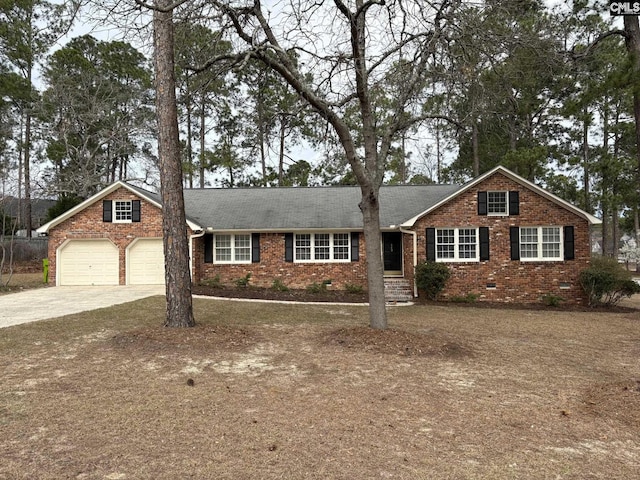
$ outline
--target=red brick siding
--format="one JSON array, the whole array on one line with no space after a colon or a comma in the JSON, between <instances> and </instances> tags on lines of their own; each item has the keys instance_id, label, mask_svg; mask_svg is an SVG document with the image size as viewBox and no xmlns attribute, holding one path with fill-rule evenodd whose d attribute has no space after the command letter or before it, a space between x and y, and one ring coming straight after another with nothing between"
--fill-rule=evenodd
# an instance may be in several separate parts
<instances>
[{"instance_id":1,"label":"red brick siding","mask_svg":"<svg viewBox=\"0 0 640 480\"><path fill-rule=\"evenodd\" d=\"M141 221L134 223L113 223L103 222L103 204L101 199L53 228L49 232L49 241L48 252L50 263L49 283L56 283L56 251L66 240L75 239L109 239L119 248L119 283L122 285L126 284L126 249L134 239L145 237L162 237L162 221L161 210L155 206L141 199L125 188L120 188L106 196L103 200L141 200Z\"/></svg>"},{"instance_id":2,"label":"red brick siding","mask_svg":"<svg viewBox=\"0 0 640 480\"><path fill-rule=\"evenodd\" d=\"M291 288L305 288L314 282L319 284L326 280L332 280L332 288L339 289L344 289L346 284L359 285L366 289L367 284L366 269L366 257L364 235L360 232L359 239L359 260L351 262L321 263L297 263L285 262L285 233L260 233L260 262L248 264L226 264L204 263L204 240L199 238L194 255L197 281L212 279L218 276L222 284L233 285L235 281L251 272L250 284L262 287L271 287L274 280L278 279Z\"/></svg>"},{"instance_id":3,"label":"red brick siding","mask_svg":"<svg viewBox=\"0 0 640 480\"><path fill-rule=\"evenodd\" d=\"M578 282L579 272L588 266L590 259L590 225L585 219L554 203L500 174L496 174L416 222L415 229L418 233L418 263L426 260L426 227L490 227L490 261L469 263L449 263L452 275L443 294L444 299L471 293L480 295L480 300L503 302L532 303L540 302L543 295L550 294L561 296L569 303L584 303L584 296ZM510 257L510 226L563 226L574 225L575 241L575 260L552 262L534 262L512 261ZM520 216L477 216L477 191L509 191L520 191ZM487 283L496 283L496 289L487 289ZM569 283L569 289L560 289L560 283ZM413 278L413 273L406 270L408 277Z\"/></svg>"}]
</instances>

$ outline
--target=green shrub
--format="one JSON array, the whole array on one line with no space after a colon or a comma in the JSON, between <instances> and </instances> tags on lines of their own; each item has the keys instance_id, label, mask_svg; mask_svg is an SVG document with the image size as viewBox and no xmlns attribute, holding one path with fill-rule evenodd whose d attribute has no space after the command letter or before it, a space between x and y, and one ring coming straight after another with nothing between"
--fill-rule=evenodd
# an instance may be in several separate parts
<instances>
[{"instance_id":1,"label":"green shrub","mask_svg":"<svg viewBox=\"0 0 640 480\"><path fill-rule=\"evenodd\" d=\"M221 282L220 275L216 275L214 278L210 279L202 280L199 284L215 288L223 288L223 286Z\"/></svg>"},{"instance_id":2,"label":"green shrub","mask_svg":"<svg viewBox=\"0 0 640 480\"><path fill-rule=\"evenodd\" d=\"M245 275L245 276L235 280L234 284L238 287L246 287L249 285L251 276L251 272L250 272Z\"/></svg>"},{"instance_id":3,"label":"green shrub","mask_svg":"<svg viewBox=\"0 0 640 480\"><path fill-rule=\"evenodd\" d=\"M550 293L542 296L541 299L544 304L548 306L557 307L559 306L561 302L566 301L563 297Z\"/></svg>"},{"instance_id":4,"label":"green shrub","mask_svg":"<svg viewBox=\"0 0 640 480\"><path fill-rule=\"evenodd\" d=\"M634 294L640 293L640 286L632 280L632 274L621 267L615 259L607 257L594 257L591 262L591 266L580 273L579 280L582 287L588 297L588 302L590 306L604 305L616 305L623 297L629 297Z\"/></svg>"},{"instance_id":5,"label":"green shrub","mask_svg":"<svg viewBox=\"0 0 640 480\"><path fill-rule=\"evenodd\" d=\"M319 293L327 290L327 285L324 283L318 283L314 282L306 287L306 290L311 293Z\"/></svg>"},{"instance_id":6,"label":"green shrub","mask_svg":"<svg viewBox=\"0 0 640 480\"><path fill-rule=\"evenodd\" d=\"M345 285L345 289L348 293L357 294L362 293L364 289L362 285L361 285L346 283Z\"/></svg>"},{"instance_id":7,"label":"green shrub","mask_svg":"<svg viewBox=\"0 0 640 480\"><path fill-rule=\"evenodd\" d=\"M279 279L274 279L271 288L276 291L284 292L289 291L289 288Z\"/></svg>"},{"instance_id":8,"label":"green shrub","mask_svg":"<svg viewBox=\"0 0 640 480\"><path fill-rule=\"evenodd\" d=\"M446 264L428 261L416 266L416 282L418 289L424 292L429 299L436 300L438 295L444 288L451 274L449 269Z\"/></svg>"},{"instance_id":9,"label":"green shrub","mask_svg":"<svg viewBox=\"0 0 640 480\"><path fill-rule=\"evenodd\" d=\"M453 302L460 303L475 303L481 295L474 293L469 292L465 295L451 297L451 301Z\"/></svg>"}]
</instances>

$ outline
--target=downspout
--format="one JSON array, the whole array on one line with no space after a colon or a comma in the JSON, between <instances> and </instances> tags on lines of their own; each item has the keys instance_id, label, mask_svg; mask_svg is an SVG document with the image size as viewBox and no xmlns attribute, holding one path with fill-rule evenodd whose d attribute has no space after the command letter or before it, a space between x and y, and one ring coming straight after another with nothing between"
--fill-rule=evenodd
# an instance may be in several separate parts
<instances>
[{"instance_id":1,"label":"downspout","mask_svg":"<svg viewBox=\"0 0 640 480\"><path fill-rule=\"evenodd\" d=\"M413 274L413 278L414 298L418 298L418 291L416 281L415 268L416 270L418 256L417 255L417 232L412 230L406 230L401 227L399 227L400 232L406 234L411 234L413 237L413 267L414 269Z\"/></svg>"},{"instance_id":2,"label":"downspout","mask_svg":"<svg viewBox=\"0 0 640 480\"><path fill-rule=\"evenodd\" d=\"M193 246L193 239L196 238L200 238L204 236L206 232L205 230L201 230L197 231L193 234L189 236L189 264L190 270L191 278L192 282L194 277L193 260L194 255Z\"/></svg>"}]
</instances>

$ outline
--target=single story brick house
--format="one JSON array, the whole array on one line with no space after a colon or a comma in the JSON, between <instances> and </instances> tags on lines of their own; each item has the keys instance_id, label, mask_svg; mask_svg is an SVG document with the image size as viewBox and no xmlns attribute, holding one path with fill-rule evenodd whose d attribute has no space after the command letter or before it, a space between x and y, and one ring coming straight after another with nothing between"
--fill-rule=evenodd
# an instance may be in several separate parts
<instances>
[{"instance_id":1,"label":"single story brick house","mask_svg":"<svg viewBox=\"0 0 640 480\"><path fill-rule=\"evenodd\" d=\"M535 303L548 294L560 296L572 304L584 301L577 275L590 263L590 227L600 220L500 166L463 185L420 185L382 186L380 193L383 257L386 283L398 295L418 295L414 282L414 266L426 260L447 263L453 273L443 293L444 298L474 294L481 300L502 302ZM304 288L314 283L331 282L331 288L340 289L350 285L367 287L367 275L359 187L323 187L198 189L184 190L193 282L216 278L227 285L251 272L251 285L270 287L276 279L291 288ZM162 207L159 195L118 181L37 230L49 236L50 281L58 285L164 284L164 260L162 244Z\"/></svg>"}]
</instances>

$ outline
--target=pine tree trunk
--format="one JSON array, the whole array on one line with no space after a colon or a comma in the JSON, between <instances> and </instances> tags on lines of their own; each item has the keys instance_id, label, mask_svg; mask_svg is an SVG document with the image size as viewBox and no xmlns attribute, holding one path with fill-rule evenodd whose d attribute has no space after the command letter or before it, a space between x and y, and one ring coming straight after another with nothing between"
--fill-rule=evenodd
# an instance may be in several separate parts
<instances>
[{"instance_id":1,"label":"pine tree trunk","mask_svg":"<svg viewBox=\"0 0 640 480\"><path fill-rule=\"evenodd\" d=\"M27 238L32 238L32 207L31 196L30 173L30 159L31 137L31 127L32 121L31 114L27 112L25 131L24 169L24 211L25 209L24 218L24 225Z\"/></svg>"},{"instance_id":2,"label":"pine tree trunk","mask_svg":"<svg viewBox=\"0 0 640 480\"><path fill-rule=\"evenodd\" d=\"M632 67L636 75L640 75L640 24L638 16L624 16L624 28L626 35L626 48L633 63ZM636 168L636 193L637 195L636 202L640 204L640 85L636 81L633 87L633 104L635 127L636 159L637 159ZM640 246L640 231L636 227L636 240Z\"/></svg>"},{"instance_id":3,"label":"pine tree trunk","mask_svg":"<svg viewBox=\"0 0 640 480\"><path fill-rule=\"evenodd\" d=\"M158 151L160 164L161 193L163 205L163 232L165 263L166 296L167 304L165 326L174 327L191 327L195 325L192 304L191 279L189 269L189 255L182 183L183 178L178 129L176 95L175 90L173 17L171 11L167 12L154 11L153 17L154 33L154 57L156 80L156 95L158 123ZM162 7L169 3L165 0L160 0L158 5Z\"/></svg>"}]
</instances>

